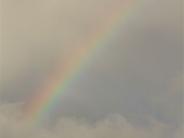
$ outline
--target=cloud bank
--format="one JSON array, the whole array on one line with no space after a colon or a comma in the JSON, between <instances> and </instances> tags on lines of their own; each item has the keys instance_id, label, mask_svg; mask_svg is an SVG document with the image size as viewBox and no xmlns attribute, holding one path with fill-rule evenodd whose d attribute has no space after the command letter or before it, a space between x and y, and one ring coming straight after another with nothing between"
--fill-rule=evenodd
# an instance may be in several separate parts
<instances>
[{"instance_id":1,"label":"cloud bank","mask_svg":"<svg viewBox=\"0 0 184 138\"><path fill-rule=\"evenodd\" d=\"M36 127L36 123L30 126L28 122L22 120L21 117L21 111L19 107L20 106L8 104L6 105L1 105L0 108L0 137L3 138L115 138L113 137L120 138L175 138L180 138L174 136L175 134L173 133L173 137L169 131L170 129L168 126L155 121L153 121L152 125L146 128L132 125L132 124L127 121L124 117L116 115L117 116L110 117L92 124L76 118L64 118L60 117L56 124L52 125L52 127L48 128L40 127Z\"/></svg>"}]
</instances>

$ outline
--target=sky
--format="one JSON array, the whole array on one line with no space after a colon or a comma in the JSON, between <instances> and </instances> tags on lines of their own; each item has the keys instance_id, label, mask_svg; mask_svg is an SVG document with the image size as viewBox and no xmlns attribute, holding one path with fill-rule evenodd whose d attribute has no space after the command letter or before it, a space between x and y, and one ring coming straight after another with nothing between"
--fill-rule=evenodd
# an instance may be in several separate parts
<instances>
[{"instance_id":1,"label":"sky","mask_svg":"<svg viewBox=\"0 0 184 138\"><path fill-rule=\"evenodd\" d=\"M105 138L181 138L183 129L182 106L183 93L182 88L183 73L182 64L182 40L181 29L182 25L181 18L181 0L83 0L15 0L2 0L1 24L2 28L0 49L1 53L0 68L1 75L0 80L0 138L7 138ZM47 89L50 81L59 80L55 87L63 85L58 76L64 72L63 68L74 59L78 49L83 48L87 48L91 45L94 45L95 49L93 53L91 49L84 58L85 61L84 66L80 66L77 77L73 76L69 79L69 83L59 96L54 106L38 118L35 118L30 122L26 118L25 109L29 103L34 104L34 98L39 96L42 89ZM39 118L46 119L40 123ZM98 41L95 45L90 41ZM118 14L118 20L113 18ZM112 21L113 25L107 26ZM127 8L122 6L128 4ZM73 70L77 70L74 65ZM117 8L121 8L120 12Z\"/></svg>"}]
</instances>

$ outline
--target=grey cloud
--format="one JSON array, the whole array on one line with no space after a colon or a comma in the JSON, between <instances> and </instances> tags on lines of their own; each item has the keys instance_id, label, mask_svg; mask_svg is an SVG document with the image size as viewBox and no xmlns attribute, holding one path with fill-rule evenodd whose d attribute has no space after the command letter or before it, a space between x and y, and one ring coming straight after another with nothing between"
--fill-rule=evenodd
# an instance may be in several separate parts
<instances>
[{"instance_id":1,"label":"grey cloud","mask_svg":"<svg viewBox=\"0 0 184 138\"><path fill-rule=\"evenodd\" d=\"M120 116L116 116L98 121L94 124L90 124L80 120L76 118L64 118L60 117L59 121L50 129L43 127L37 127L36 124L38 122L31 122L31 126L30 124L24 120L21 120L20 115L21 117L21 111L19 107L21 107L19 105L15 106L16 105L1 105L0 108L0 137L3 138L59 138L63 137L68 138L104 138L102 137L109 138L114 138L112 137L121 138L156 138L154 137L161 138L174 138L175 132L170 133L170 128L166 125L158 122L156 121L152 121L152 125L150 127L146 128L135 126L128 122L124 117ZM14 114L9 114L10 112Z\"/></svg>"}]
</instances>

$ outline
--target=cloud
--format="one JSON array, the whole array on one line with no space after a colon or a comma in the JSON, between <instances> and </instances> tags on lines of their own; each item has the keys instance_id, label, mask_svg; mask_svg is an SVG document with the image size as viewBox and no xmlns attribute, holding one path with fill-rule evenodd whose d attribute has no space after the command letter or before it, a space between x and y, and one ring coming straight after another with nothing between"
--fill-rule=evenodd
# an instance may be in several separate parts
<instances>
[{"instance_id":1,"label":"cloud","mask_svg":"<svg viewBox=\"0 0 184 138\"><path fill-rule=\"evenodd\" d=\"M20 105L13 104L5 104L0 106L0 137L3 138L62 138L115 138L113 137L120 138L167 138L175 138L171 136L176 134L170 133L170 129L167 125L160 123L156 121L153 121L152 125L146 128L144 127L138 126L134 126L123 117L118 115L114 116L101 120L100 120L95 123L88 123L83 120L80 120L76 118L64 118L60 117L56 124L52 125L48 127L36 127L36 123L31 126L30 125L29 123L24 120L22 120L21 115Z\"/></svg>"}]
</instances>

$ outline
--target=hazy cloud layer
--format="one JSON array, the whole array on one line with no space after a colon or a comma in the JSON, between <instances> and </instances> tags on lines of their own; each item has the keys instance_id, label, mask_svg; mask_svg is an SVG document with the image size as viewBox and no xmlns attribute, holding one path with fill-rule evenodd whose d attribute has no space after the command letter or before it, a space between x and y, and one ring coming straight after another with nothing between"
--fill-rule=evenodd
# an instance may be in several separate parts
<instances>
[{"instance_id":1,"label":"hazy cloud layer","mask_svg":"<svg viewBox=\"0 0 184 138\"><path fill-rule=\"evenodd\" d=\"M152 125L147 128L139 127L137 127L131 124L124 117L120 116L116 116L104 119L93 124L87 123L84 121L80 120L76 118L63 118L61 117L57 123L51 129L47 128L33 126L38 122L33 122L31 127L28 122L27 123L21 120L20 115L21 117L21 113L19 109L19 106L13 105L1 105L0 108L0 137L3 138L62 138L60 137L69 138L114 138L112 137L121 138L178 138L180 137L175 137L175 132L170 132L170 128L167 126L158 122L154 121L152 121ZM176 132L181 135L181 132Z\"/></svg>"}]
</instances>

